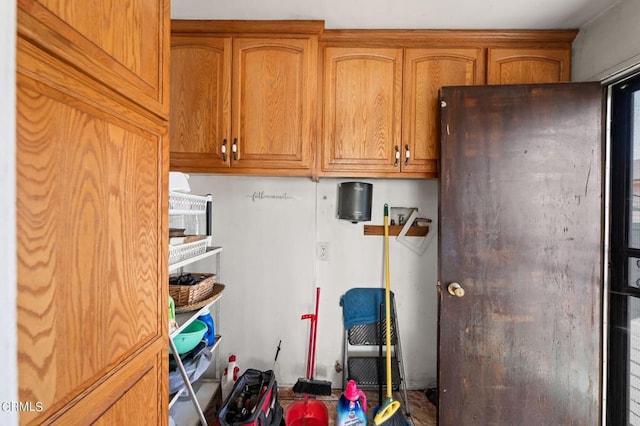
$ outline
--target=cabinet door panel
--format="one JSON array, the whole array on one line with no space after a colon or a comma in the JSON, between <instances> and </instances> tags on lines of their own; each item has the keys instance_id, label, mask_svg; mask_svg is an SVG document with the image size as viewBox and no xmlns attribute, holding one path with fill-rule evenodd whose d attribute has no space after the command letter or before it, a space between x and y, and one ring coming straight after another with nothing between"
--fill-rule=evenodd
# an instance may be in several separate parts
<instances>
[{"instance_id":1,"label":"cabinet door panel","mask_svg":"<svg viewBox=\"0 0 640 426\"><path fill-rule=\"evenodd\" d=\"M324 77L323 142L323 159L322 163L324 171L348 171L393 172L400 170L399 164L395 160L395 152L400 150L400 126L402 102L402 49L333 47L326 47L325 52Z\"/></svg>"},{"instance_id":2,"label":"cabinet door panel","mask_svg":"<svg viewBox=\"0 0 640 426\"><path fill-rule=\"evenodd\" d=\"M315 39L263 39L235 38L233 44L233 112L232 133L237 145L237 157L233 157L232 163L234 168L310 169L312 162L311 150L315 133L315 122L316 66L317 49Z\"/></svg>"},{"instance_id":3,"label":"cabinet door panel","mask_svg":"<svg viewBox=\"0 0 640 426\"><path fill-rule=\"evenodd\" d=\"M126 5L126 14L122 9L122 2L117 0L104 0L88 4L84 1L38 0L18 0L18 32L22 34L47 50L73 64L96 79L165 119L169 110L168 86L164 80L167 76L169 61L168 49L165 44L169 39L169 0L154 1L140 0L129 0Z\"/></svg>"},{"instance_id":4,"label":"cabinet door panel","mask_svg":"<svg viewBox=\"0 0 640 426\"><path fill-rule=\"evenodd\" d=\"M23 419L49 416L81 394L142 347L166 334L165 311L166 291L158 283L164 276L163 244L160 239L164 218L165 167L164 130L162 126L147 128L137 124L135 120L148 123L133 113L120 117L106 109L99 109L72 95L73 87L65 88L66 93L28 76L29 60L21 46L18 54L17 97L17 157L18 298L17 303L20 400L41 401L46 410L41 413L23 413ZM96 93L87 102L101 97Z\"/></svg>"},{"instance_id":5,"label":"cabinet door panel","mask_svg":"<svg viewBox=\"0 0 640 426\"><path fill-rule=\"evenodd\" d=\"M490 48L488 52L487 79L487 84L530 84L564 82L570 81L571 73L570 67L571 53L571 48L560 49Z\"/></svg>"},{"instance_id":6,"label":"cabinet door panel","mask_svg":"<svg viewBox=\"0 0 640 426\"><path fill-rule=\"evenodd\" d=\"M216 168L226 168L230 167L231 143L230 139L231 125L230 96L231 88L231 38L175 36L172 38L171 59L171 92L170 133L171 169L196 172L206 172ZM227 153L223 154L223 148Z\"/></svg>"},{"instance_id":7,"label":"cabinet door panel","mask_svg":"<svg viewBox=\"0 0 640 426\"><path fill-rule=\"evenodd\" d=\"M402 163L401 168L403 172L421 172L434 178L437 172L439 137L439 90L444 86L454 86L482 84L484 80L483 49L416 49L405 49L404 68L404 93ZM411 155L406 159L407 149Z\"/></svg>"},{"instance_id":8,"label":"cabinet door panel","mask_svg":"<svg viewBox=\"0 0 640 426\"><path fill-rule=\"evenodd\" d=\"M112 375L101 382L93 389L84 395L70 408L47 420L46 424L67 425L78 425L82 424L101 425L166 425L168 421L168 391L166 378L168 366L167 348L165 342L157 341L124 365Z\"/></svg>"},{"instance_id":9,"label":"cabinet door panel","mask_svg":"<svg viewBox=\"0 0 640 426\"><path fill-rule=\"evenodd\" d=\"M167 357L165 352L156 356L156 361L149 370L144 373L127 391L124 395L93 423L96 426L124 425L153 426L167 424L167 407L165 402L167 397L161 391L168 391L162 387L163 378L166 374L167 365L160 360Z\"/></svg>"}]
</instances>

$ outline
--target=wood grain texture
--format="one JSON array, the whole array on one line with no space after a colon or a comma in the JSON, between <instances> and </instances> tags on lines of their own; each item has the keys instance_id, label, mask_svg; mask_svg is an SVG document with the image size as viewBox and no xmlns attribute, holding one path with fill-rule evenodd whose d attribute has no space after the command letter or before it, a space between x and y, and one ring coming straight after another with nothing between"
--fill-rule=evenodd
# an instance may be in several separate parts
<instances>
[{"instance_id":1,"label":"wood grain texture","mask_svg":"<svg viewBox=\"0 0 640 426\"><path fill-rule=\"evenodd\" d=\"M310 176L313 167L317 122L317 36L301 36L280 38L217 37L196 32L194 36L181 33L173 36L171 134L171 169L186 172L260 174ZM208 28L210 21L200 21L201 28ZM227 155L221 154L224 145Z\"/></svg>"},{"instance_id":2,"label":"wood grain texture","mask_svg":"<svg viewBox=\"0 0 640 426\"><path fill-rule=\"evenodd\" d=\"M275 169L303 169L310 172L312 161L312 149L314 145L316 112L315 102L317 42L315 38L308 37L299 39L255 39L239 38L234 40L232 109L233 113L232 128L233 141L238 140L238 156L232 159L233 167Z\"/></svg>"},{"instance_id":3,"label":"wood grain texture","mask_svg":"<svg viewBox=\"0 0 640 426\"><path fill-rule=\"evenodd\" d=\"M122 2L115 0L105 0L88 6L83 2L52 0L18 0L18 33L35 44L72 64L81 71L160 116L166 119L169 109L169 95L167 81L169 62L168 48L169 24L169 0L150 1L146 0L130 0L123 12Z\"/></svg>"},{"instance_id":4,"label":"wood grain texture","mask_svg":"<svg viewBox=\"0 0 640 426\"><path fill-rule=\"evenodd\" d=\"M205 34L218 36L253 37L259 36L264 37L271 35L277 38L298 37L302 34L309 35L319 35L324 29L324 21L320 20L171 20L171 33L177 35L181 33L190 34Z\"/></svg>"},{"instance_id":5,"label":"wood grain texture","mask_svg":"<svg viewBox=\"0 0 640 426\"><path fill-rule=\"evenodd\" d=\"M384 225L364 225L363 230L363 235L372 236L380 236L384 235ZM410 236L425 237L428 233L430 228L427 226L411 226L405 235ZM390 225L388 231L390 236L398 236L404 227L405 226L394 225Z\"/></svg>"},{"instance_id":6,"label":"wood grain texture","mask_svg":"<svg viewBox=\"0 0 640 426\"><path fill-rule=\"evenodd\" d=\"M572 43L578 32L577 30L415 30L383 29L379 30L365 29L347 30L326 30L321 34L320 41L331 46L356 43L364 47L393 47L438 48L442 47L453 48L522 47L555 48L570 48Z\"/></svg>"},{"instance_id":7,"label":"wood grain texture","mask_svg":"<svg viewBox=\"0 0 640 426\"><path fill-rule=\"evenodd\" d=\"M172 39L171 81L170 144L172 169L181 170L192 164L203 170L231 167L231 38L210 37L175 36ZM226 140L227 153L223 156L222 150Z\"/></svg>"},{"instance_id":8,"label":"wood grain texture","mask_svg":"<svg viewBox=\"0 0 640 426\"><path fill-rule=\"evenodd\" d=\"M401 168L402 172L414 172L437 173L439 150L440 125L439 120L439 90L445 86L478 85L484 83L484 49L424 49L406 48L404 54L404 71L403 90L404 96ZM407 149L411 155L406 159Z\"/></svg>"},{"instance_id":9,"label":"wood grain texture","mask_svg":"<svg viewBox=\"0 0 640 426\"><path fill-rule=\"evenodd\" d=\"M571 49L513 48L509 49L501 48L490 48L488 51L487 84L526 84L568 82L571 78Z\"/></svg>"},{"instance_id":10,"label":"wood grain texture","mask_svg":"<svg viewBox=\"0 0 640 426\"><path fill-rule=\"evenodd\" d=\"M97 420L94 425L98 426L123 425L129 424L154 426L168 424L168 410L162 409L167 405L162 403L168 399L168 395L150 391L162 389L161 383L165 381L166 370L167 366L160 361L167 358L166 353L157 353L156 360L151 369L138 379L136 383L129 387L126 393L120 398L103 414Z\"/></svg>"},{"instance_id":11,"label":"wood grain texture","mask_svg":"<svg viewBox=\"0 0 640 426\"><path fill-rule=\"evenodd\" d=\"M601 412L602 325L603 115L603 92L599 82L537 85L443 88L442 124L450 129L442 134L439 234L439 279L441 283L439 316L439 423L443 425L600 425ZM454 281L460 283L467 293L461 298L450 295L445 287Z\"/></svg>"},{"instance_id":12,"label":"wood grain texture","mask_svg":"<svg viewBox=\"0 0 640 426\"><path fill-rule=\"evenodd\" d=\"M228 159L225 163L220 160L220 136L199 144L191 140L201 140L204 128L227 128L226 109L208 118L201 115L209 97L210 105L218 105L220 94L206 95L220 74L210 78L203 74L208 67L185 65L187 54L182 58L174 75L180 75L172 100L172 144L171 169L187 172L292 176L434 178L438 176L438 120L437 91L445 85L487 84L486 51L560 52L570 56L571 43L577 34L576 30L522 31L500 30L325 30L323 21L228 21L177 20L172 22L173 43L181 38L204 41L210 38L233 38L233 56L231 68L233 75L230 101L232 134L227 140ZM529 58L503 64L503 74L512 80L547 81L558 63L548 59L543 61ZM339 68L327 54L327 49L341 49L394 51L394 70L388 71L380 60L366 64L362 58L362 70L342 58ZM307 59L305 49L296 60L294 52L302 34L311 39L311 58ZM322 42L319 67L307 69L306 63L315 63L317 34ZM301 63L308 83L305 89L298 87ZM229 159L234 138L238 140L238 160ZM281 50L266 48L279 43L290 46L290 55L281 44ZM190 103L198 106L192 115L185 111ZM302 150L297 147L298 134L309 134L302 138ZM361 74L370 76L361 80L347 76ZM401 155L395 167L395 146ZM568 69L568 62L562 62L564 76ZM207 90L198 90L197 79ZM407 150L410 154L409 162L405 164ZM187 96L189 84L194 93ZM307 102L306 97L322 101ZM308 112L311 124L305 124ZM276 67L279 62L285 71Z\"/></svg>"},{"instance_id":13,"label":"wood grain texture","mask_svg":"<svg viewBox=\"0 0 640 426\"><path fill-rule=\"evenodd\" d=\"M104 379L92 389L79 396L75 402L70 408L43 422L43 424L64 425L80 425L97 424L126 425L130 424L151 425L168 424L168 393L166 376L168 367L167 346L166 341L158 340L143 351L139 353L112 375Z\"/></svg>"},{"instance_id":14,"label":"wood grain texture","mask_svg":"<svg viewBox=\"0 0 640 426\"><path fill-rule=\"evenodd\" d=\"M402 99L402 49L367 48L353 47L328 47L324 49L323 148L322 171L346 171L391 172L399 171L399 163L395 165L395 156L396 148L400 150Z\"/></svg>"},{"instance_id":15,"label":"wood grain texture","mask_svg":"<svg viewBox=\"0 0 640 426\"><path fill-rule=\"evenodd\" d=\"M571 43L577 33L573 31L501 31L417 30L326 30L321 36L321 47L325 52L322 72L323 90L322 145L319 149L320 157L315 176L357 177L433 178L438 176L438 144L440 132L439 123L438 91L445 86L534 83L568 81L570 77ZM364 108L357 103L376 106L375 100L365 98L368 88L359 88L363 93L355 95L343 87L339 88L338 67L332 63L331 53L343 49L361 50L398 48L403 50L402 117L397 123L402 126L402 144L391 144L391 150L398 146L400 157L398 167L386 168L373 161L381 150L376 143L376 135L357 136L366 126L357 123L362 117L371 118L371 113L360 113ZM359 137L360 141L343 144L343 133L353 138ZM340 102L351 106L347 108L335 107ZM336 101L339 92L343 98ZM351 70L354 76L359 72Z\"/></svg>"},{"instance_id":16,"label":"wood grain texture","mask_svg":"<svg viewBox=\"0 0 640 426\"><path fill-rule=\"evenodd\" d=\"M33 71L41 68L40 60L58 68L61 74L73 76L75 70L42 54L34 56L23 40L19 40L17 88L17 129L18 329L19 393L23 400L41 401L46 409L41 413L22 413L21 423L39 422L56 415L143 347L166 335L166 291L158 283L165 276L161 225L165 224L167 151L165 145L166 125L149 125L149 119L130 111L122 116L115 102L86 86L76 94L74 85L86 78L79 74L69 80L72 84L63 92L40 76L41 82L32 78ZM96 99L105 100L101 108L97 106ZM86 103L80 96L89 95Z\"/></svg>"}]
</instances>

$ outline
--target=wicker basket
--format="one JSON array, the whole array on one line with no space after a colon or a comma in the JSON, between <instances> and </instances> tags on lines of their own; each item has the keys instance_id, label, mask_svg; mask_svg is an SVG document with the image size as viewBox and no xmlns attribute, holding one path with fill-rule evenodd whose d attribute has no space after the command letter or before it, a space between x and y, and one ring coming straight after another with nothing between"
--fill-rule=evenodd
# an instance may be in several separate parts
<instances>
[{"instance_id":1,"label":"wicker basket","mask_svg":"<svg viewBox=\"0 0 640 426\"><path fill-rule=\"evenodd\" d=\"M176 314L180 313L189 312L200 309L207 304L212 303L220 297L225 288L224 284L216 282L213 287L212 293L208 298L196 303L188 305L180 306L176 306L175 311Z\"/></svg>"},{"instance_id":2,"label":"wicker basket","mask_svg":"<svg viewBox=\"0 0 640 426\"><path fill-rule=\"evenodd\" d=\"M191 273L192 276L197 277L202 277L201 281L194 285L185 286L181 285L169 285L169 294L174 300L176 307L194 304L210 297L212 293L215 282L215 275L207 273Z\"/></svg>"}]
</instances>

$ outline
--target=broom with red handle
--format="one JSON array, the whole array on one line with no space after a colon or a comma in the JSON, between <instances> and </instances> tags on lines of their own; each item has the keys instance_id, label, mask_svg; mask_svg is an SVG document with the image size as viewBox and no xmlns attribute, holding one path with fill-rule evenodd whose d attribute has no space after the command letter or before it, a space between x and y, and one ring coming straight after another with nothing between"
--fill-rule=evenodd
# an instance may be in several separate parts
<instances>
[{"instance_id":1,"label":"broom with red handle","mask_svg":"<svg viewBox=\"0 0 640 426\"><path fill-rule=\"evenodd\" d=\"M299 378L293 387L293 392L314 395L331 395L331 382L314 379L315 360L316 350L317 323L319 307L320 289L319 286L316 291L315 313L302 315L301 320L309 319L311 320L307 363L306 378Z\"/></svg>"}]
</instances>

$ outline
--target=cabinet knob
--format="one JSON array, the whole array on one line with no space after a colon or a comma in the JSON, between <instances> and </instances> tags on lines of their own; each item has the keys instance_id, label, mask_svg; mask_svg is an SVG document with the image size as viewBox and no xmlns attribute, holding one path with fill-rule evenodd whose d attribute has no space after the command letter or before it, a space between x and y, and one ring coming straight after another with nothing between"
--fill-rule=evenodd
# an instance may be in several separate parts
<instances>
[{"instance_id":1,"label":"cabinet knob","mask_svg":"<svg viewBox=\"0 0 640 426\"><path fill-rule=\"evenodd\" d=\"M409 146L407 143L405 146L405 160L404 165L407 166L409 162L410 156L410 151Z\"/></svg>"},{"instance_id":2,"label":"cabinet knob","mask_svg":"<svg viewBox=\"0 0 640 426\"><path fill-rule=\"evenodd\" d=\"M238 142L238 138L234 138L232 149L233 158L236 162L238 159L238 152L237 154L238 147L237 149Z\"/></svg>"},{"instance_id":3,"label":"cabinet knob","mask_svg":"<svg viewBox=\"0 0 640 426\"><path fill-rule=\"evenodd\" d=\"M227 154L226 156L227 149L226 144L227 146L227 139L223 139L223 144L222 142L221 151L223 163L227 161Z\"/></svg>"},{"instance_id":4,"label":"cabinet knob","mask_svg":"<svg viewBox=\"0 0 640 426\"><path fill-rule=\"evenodd\" d=\"M400 158L400 153L399 148L396 144L395 149L395 158L394 167L398 167L399 160Z\"/></svg>"}]
</instances>

